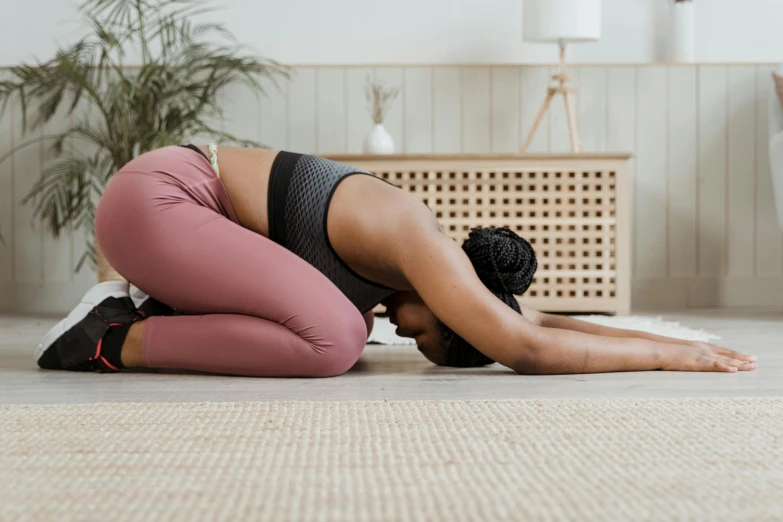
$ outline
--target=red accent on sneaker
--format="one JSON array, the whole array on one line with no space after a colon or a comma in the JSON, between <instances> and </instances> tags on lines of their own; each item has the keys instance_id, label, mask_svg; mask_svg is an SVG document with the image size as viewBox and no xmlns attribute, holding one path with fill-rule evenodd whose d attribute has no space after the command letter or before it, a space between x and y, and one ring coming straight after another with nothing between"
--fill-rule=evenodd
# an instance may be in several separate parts
<instances>
[{"instance_id":1,"label":"red accent on sneaker","mask_svg":"<svg viewBox=\"0 0 783 522\"><path fill-rule=\"evenodd\" d=\"M114 370L119 372L120 370L120 369L111 364L105 357L101 356L100 359L110 368Z\"/></svg>"},{"instance_id":2,"label":"red accent on sneaker","mask_svg":"<svg viewBox=\"0 0 783 522\"><path fill-rule=\"evenodd\" d=\"M95 356L88 360L95 360L99 358L110 368L115 371L119 372L121 370L110 363L105 357L101 355L102 341L104 339L100 338L97 344ZM111 325L122 325L119 323L114 323Z\"/></svg>"},{"instance_id":3,"label":"red accent on sneaker","mask_svg":"<svg viewBox=\"0 0 783 522\"><path fill-rule=\"evenodd\" d=\"M99 340L97 344L96 352L94 356L91 360L97 359L100 355L102 344L102 339L99 339Z\"/></svg>"}]
</instances>

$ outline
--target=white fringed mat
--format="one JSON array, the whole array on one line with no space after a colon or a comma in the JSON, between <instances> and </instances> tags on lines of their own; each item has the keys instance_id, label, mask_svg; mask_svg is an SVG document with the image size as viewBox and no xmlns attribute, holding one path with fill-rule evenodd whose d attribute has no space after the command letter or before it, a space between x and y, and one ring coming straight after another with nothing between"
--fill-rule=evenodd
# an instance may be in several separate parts
<instances>
[{"instance_id":1,"label":"white fringed mat","mask_svg":"<svg viewBox=\"0 0 783 522\"><path fill-rule=\"evenodd\" d=\"M638 400L265 402L251 403L0 405L0 521L184 521L320 522L385 521L533 521L544 520L629 521L651 520L736 521L783 520L783 399Z\"/></svg>"},{"instance_id":2,"label":"white fringed mat","mask_svg":"<svg viewBox=\"0 0 783 522\"><path fill-rule=\"evenodd\" d=\"M589 316L573 316L577 319L593 323L616 328L642 331L659 335L677 338L686 340L710 342L721 338L700 330L694 330L674 322L665 321L660 317L628 316L609 316L591 315ZM396 327L389 322L388 318L376 317L373 331L368 342L377 344L398 345L416 345L413 339L400 337L395 334Z\"/></svg>"}]
</instances>

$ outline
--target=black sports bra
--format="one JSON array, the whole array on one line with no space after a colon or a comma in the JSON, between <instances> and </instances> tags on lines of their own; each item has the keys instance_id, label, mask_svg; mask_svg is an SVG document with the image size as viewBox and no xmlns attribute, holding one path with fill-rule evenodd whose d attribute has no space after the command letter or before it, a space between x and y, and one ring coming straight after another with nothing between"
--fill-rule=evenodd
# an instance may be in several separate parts
<instances>
[{"instance_id":1,"label":"black sports bra","mask_svg":"<svg viewBox=\"0 0 783 522\"><path fill-rule=\"evenodd\" d=\"M276 158L271 169L268 193L268 210L270 238L302 258L324 274L341 290L362 313L371 310L384 299L393 294L397 290L373 282L357 274L341 260L331 245L327 231L327 218L330 201L339 183L351 175L360 174L373 176L372 174L350 166L321 158L281 151Z\"/></svg>"}]
</instances>

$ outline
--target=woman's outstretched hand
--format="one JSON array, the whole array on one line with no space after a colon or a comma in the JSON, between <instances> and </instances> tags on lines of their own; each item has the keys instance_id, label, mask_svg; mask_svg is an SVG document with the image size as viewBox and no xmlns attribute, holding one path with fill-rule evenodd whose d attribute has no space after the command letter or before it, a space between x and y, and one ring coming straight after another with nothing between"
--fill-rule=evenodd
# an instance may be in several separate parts
<instances>
[{"instance_id":1,"label":"woman's outstretched hand","mask_svg":"<svg viewBox=\"0 0 783 522\"><path fill-rule=\"evenodd\" d=\"M757 368L756 357L747 355L721 347L701 342L685 342L681 344L659 344L661 363L661 369L671 371L720 372L752 371Z\"/></svg>"}]
</instances>

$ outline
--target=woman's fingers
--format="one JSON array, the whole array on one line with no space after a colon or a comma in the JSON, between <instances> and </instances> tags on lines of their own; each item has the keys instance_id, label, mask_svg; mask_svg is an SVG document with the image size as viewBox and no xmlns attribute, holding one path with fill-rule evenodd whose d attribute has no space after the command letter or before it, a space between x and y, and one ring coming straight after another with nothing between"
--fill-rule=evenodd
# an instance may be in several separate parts
<instances>
[{"instance_id":1,"label":"woman's fingers","mask_svg":"<svg viewBox=\"0 0 783 522\"><path fill-rule=\"evenodd\" d=\"M722 372L733 373L739 371L752 371L756 369L757 365L754 357L750 357L727 349L703 343L690 343L686 345L675 346L667 344L662 346L662 352L664 359L662 369L684 371L715 372Z\"/></svg>"},{"instance_id":2,"label":"woman's fingers","mask_svg":"<svg viewBox=\"0 0 783 522\"><path fill-rule=\"evenodd\" d=\"M702 358L702 371L736 372L737 371L751 371L756 369L756 364L752 362L737 359L718 355L706 358Z\"/></svg>"},{"instance_id":3,"label":"woman's fingers","mask_svg":"<svg viewBox=\"0 0 783 522\"><path fill-rule=\"evenodd\" d=\"M707 367L703 371L726 372L737 372L738 368L727 363L720 359L717 358L707 363Z\"/></svg>"},{"instance_id":4,"label":"woman's fingers","mask_svg":"<svg viewBox=\"0 0 783 522\"><path fill-rule=\"evenodd\" d=\"M734 358L728 357L724 357L724 361L725 363L735 367L741 371L748 371L752 370L756 368L755 362L746 361Z\"/></svg>"},{"instance_id":5,"label":"woman's fingers","mask_svg":"<svg viewBox=\"0 0 783 522\"><path fill-rule=\"evenodd\" d=\"M721 355L735 359L751 362L757 362L757 357L753 356L746 355L729 349L717 346L711 345L714 352Z\"/></svg>"}]
</instances>

